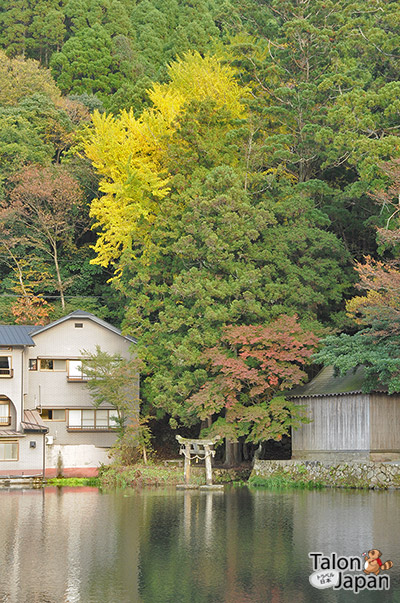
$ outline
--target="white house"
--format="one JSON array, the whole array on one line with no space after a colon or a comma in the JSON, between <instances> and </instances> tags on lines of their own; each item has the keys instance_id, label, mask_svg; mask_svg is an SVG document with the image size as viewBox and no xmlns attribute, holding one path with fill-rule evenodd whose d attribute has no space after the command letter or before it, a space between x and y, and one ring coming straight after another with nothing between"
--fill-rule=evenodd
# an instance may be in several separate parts
<instances>
[{"instance_id":1,"label":"white house","mask_svg":"<svg viewBox=\"0 0 400 603\"><path fill-rule=\"evenodd\" d=\"M62 467L64 475L94 475L100 463L109 463L108 452L116 437L113 406L107 405L95 409L80 366L83 351L95 352L96 346L111 354L117 353L126 358L130 356L136 339L122 335L119 329L87 312L78 310L45 326L0 325L0 475L41 475L45 469L47 475L54 475ZM137 399L139 395L139 378L132 385L132 396Z\"/></svg>"}]
</instances>

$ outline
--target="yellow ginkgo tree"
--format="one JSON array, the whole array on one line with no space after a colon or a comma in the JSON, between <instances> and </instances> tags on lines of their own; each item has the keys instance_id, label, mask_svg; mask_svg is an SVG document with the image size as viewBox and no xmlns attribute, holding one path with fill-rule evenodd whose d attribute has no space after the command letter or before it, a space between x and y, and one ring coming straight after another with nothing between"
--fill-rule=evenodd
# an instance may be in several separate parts
<instances>
[{"instance_id":1,"label":"yellow ginkgo tree","mask_svg":"<svg viewBox=\"0 0 400 603\"><path fill-rule=\"evenodd\" d=\"M98 238L94 248L97 255L93 262L105 266L112 265L118 273L117 262L123 251L132 249L133 241L138 242L147 253L151 245L151 227L158 214L163 199L168 195L169 175L167 167L168 151L168 142L178 127L177 119L190 101L212 100L217 108L226 109L233 119L244 116L243 98L248 91L236 83L233 69L212 56L203 57L198 53L188 53L169 66L169 82L165 84L155 84L148 92L153 107L144 110L139 117L135 117L132 111L122 111L118 117L95 112L93 116L94 127L85 143L85 153L101 176L99 188L102 195L92 202L91 215L95 220L94 228L98 229Z\"/></svg>"}]
</instances>

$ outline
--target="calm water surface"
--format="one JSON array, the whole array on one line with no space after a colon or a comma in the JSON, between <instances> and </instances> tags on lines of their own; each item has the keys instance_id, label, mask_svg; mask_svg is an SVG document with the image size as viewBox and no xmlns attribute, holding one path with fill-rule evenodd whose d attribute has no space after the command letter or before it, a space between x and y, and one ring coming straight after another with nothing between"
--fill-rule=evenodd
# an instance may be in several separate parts
<instances>
[{"instance_id":1,"label":"calm water surface","mask_svg":"<svg viewBox=\"0 0 400 603\"><path fill-rule=\"evenodd\" d=\"M0 601L10 603L205 603L348 602L400 602L400 492L307 491L270 492L235 488L220 492L177 492L173 489L104 494L93 488L51 488L44 490L0 491ZM392 559L391 591L351 593L327 590L319 591L309 585L308 578L311 572L310 551L335 552L342 555L359 555L373 546L383 551L383 560Z\"/></svg>"}]
</instances>

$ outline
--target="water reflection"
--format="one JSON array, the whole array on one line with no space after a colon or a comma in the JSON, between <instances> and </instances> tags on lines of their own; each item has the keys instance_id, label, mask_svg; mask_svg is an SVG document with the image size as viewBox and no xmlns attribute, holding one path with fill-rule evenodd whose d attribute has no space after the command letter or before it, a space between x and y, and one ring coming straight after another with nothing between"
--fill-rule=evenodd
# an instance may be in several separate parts
<instances>
[{"instance_id":1,"label":"water reflection","mask_svg":"<svg viewBox=\"0 0 400 603\"><path fill-rule=\"evenodd\" d=\"M101 494L95 488L54 490L0 491L0 569L0 601L11 603L168 603L220 603L340 602L354 601L355 595L341 591L316 591L307 583L311 568L308 551L336 552L343 555L358 555L374 545L395 563L390 571L392 587L387 593L361 592L356 601L400 601L400 492L306 491L276 493L235 488L222 492L159 490L141 492Z\"/></svg>"}]
</instances>

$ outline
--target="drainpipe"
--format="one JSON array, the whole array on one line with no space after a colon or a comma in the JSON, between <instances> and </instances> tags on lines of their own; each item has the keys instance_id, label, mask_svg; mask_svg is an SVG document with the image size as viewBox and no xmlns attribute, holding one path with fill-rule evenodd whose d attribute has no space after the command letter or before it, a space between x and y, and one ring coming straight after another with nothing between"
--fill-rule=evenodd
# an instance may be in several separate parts
<instances>
[{"instance_id":1,"label":"drainpipe","mask_svg":"<svg viewBox=\"0 0 400 603\"><path fill-rule=\"evenodd\" d=\"M46 432L43 432L42 449L43 447L43 461L42 476L43 482L45 479L45 454L46 450L45 448L46 436Z\"/></svg>"},{"instance_id":2,"label":"drainpipe","mask_svg":"<svg viewBox=\"0 0 400 603\"><path fill-rule=\"evenodd\" d=\"M26 346L25 345L22 347L21 356L21 416L20 421L22 421L24 417L24 372L25 368L24 363L24 355ZM16 430L18 430L18 425L16 425Z\"/></svg>"}]
</instances>

